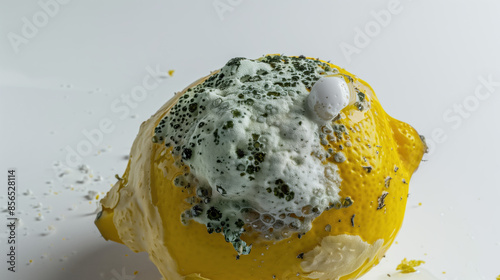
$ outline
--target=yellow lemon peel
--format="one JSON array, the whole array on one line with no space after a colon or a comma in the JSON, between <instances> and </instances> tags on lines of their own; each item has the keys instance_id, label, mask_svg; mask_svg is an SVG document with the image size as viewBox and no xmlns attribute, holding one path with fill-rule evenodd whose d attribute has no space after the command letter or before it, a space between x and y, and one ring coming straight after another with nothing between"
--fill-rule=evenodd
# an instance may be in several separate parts
<instances>
[{"instance_id":1,"label":"yellow lemon peel","mask_svg":"<svg viewBox=\"0 0 500 280\"><path fill-rule=\"evenodd\" d=\"M408 274L406 273L412 273L418 271L414 268L419 266L425 263L424 261L418 260L407 260L405 257L397 267L396 270L398 270L402 273Z\"/></svg>"}]
</instances>

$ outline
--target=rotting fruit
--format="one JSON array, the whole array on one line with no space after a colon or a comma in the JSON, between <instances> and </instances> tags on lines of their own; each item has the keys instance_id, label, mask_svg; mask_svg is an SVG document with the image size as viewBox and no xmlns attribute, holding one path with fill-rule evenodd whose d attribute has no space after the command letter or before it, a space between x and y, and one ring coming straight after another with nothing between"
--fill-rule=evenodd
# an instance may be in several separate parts
<instances>
[{"instance_id":1,"label":"rotting fruit","mask_svg":"<svg viewBox=\"0 0 500 280\"><path fill-rule=\"evenodd\" d=\"M131 150L129 162L124 174L101 201L102 209L95 222L105 239L125 244L135 252L146 251L165 279L322 279L357 279L378 263L393 242L402 224L411 176L418 166L426 149L425 141L412 127L389 116L382 108L371 87L366 82L337 66L314 58L268 55L255 60L240 58L232 59L221 69L195 82L177 94L142 125Z\"/></svg>"}]
</instances>

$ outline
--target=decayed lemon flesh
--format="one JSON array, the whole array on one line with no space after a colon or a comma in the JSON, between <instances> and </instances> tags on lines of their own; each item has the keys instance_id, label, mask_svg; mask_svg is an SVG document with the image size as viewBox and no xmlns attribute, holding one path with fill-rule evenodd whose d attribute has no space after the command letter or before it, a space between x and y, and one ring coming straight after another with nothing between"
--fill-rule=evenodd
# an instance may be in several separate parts
<instances>
[{"instance_id":1,"label":"decayed lemon flesh","mask_svg":"<svg viewBox=\"0 0 500 280\"><path fill-rule=\"evenodd\" d=\"M96 226L98 227L102 235L106 240L110 240L115 242L122 243L119 237L118 231L114 225L113 220L114 212L110 209L104 208L100 213L95 222Z\"/></svg>"},{"instance_id":2,"label":"decayed lemon flesh","mask_svg":"<svg viewBox=\"0 0 500 280\"><path fill-rule=\"evenodd\" d=\"M124 243L136 251L146 250L166 279L323 279L356 279L365 273L380 260L393 241L402 224L408 192L410 177L419 165L426 146L412 127L387 115L380 105L373 91L367 83L355 78L354 83L357 88L364 92L371 103L371 108L360 112L353 104L341 111L341 119L334 123L346 125L348 135L344 134L341 140L336 142L330 141L325 149L332 147L343 152L347 160L338 164L333 157L325 160L337 163L341 174L341 197L349 197L355 202L349 207L325 211L313 221L312 229L300 237L295 233L290 238L277 241L265 240L250 228L242 235L242 239L252 246L251 254L238 257L231 244L226 243L222 234L208 234L206 226L192 221L185 225L181 224L180 214L192 207L186 200L192 190L175 186L173 182L175 177L190 170L186 167L178 166L172 155L164 145L150 143L154 128L172 105L165 106L142 126L131 153L131 161L123 178L103 201L105 220L97 220L96 224L105 238ZM348 263L342 263L344 249L361 250L355 268ZM333 265L322 265L321 260L327 250L333 250L331 246L337 246L336 255L330 259L339 263L341 268L335 270ZM134 206L137 201L150 204L145 208ZM334 65L330 65L346 75L355 76ZM344 247L335 245L336 239L346 243ZM136 219L146 220L140 225L134 223ZM127 188L134 188L134 199ZM112 211L121 212L113 216Z\"/></svg>"}]
</instances>

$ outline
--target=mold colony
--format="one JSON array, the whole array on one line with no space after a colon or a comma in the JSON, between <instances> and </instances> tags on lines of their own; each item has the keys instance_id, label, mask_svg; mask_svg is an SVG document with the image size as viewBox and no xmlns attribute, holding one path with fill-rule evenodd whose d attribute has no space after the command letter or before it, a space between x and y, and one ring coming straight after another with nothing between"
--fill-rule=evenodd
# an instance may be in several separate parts
<instances>
[{"instance_id":1,"label":"mold colony","mask_svg":"<svg viewBox=\"0 0 500 280\"><path fill-rule=\"evenodd\" d=\"M338 70L320 61L301 57L267 56L256 60L233 58L217 73L185 93L156 127L153 142L163 142L179 160L178 164L189 167L189 171L175 179L176 186L190 190L193 195L189 198L192 208L181 215L181 220L186 224L192 219L206 226L209 233L223 233L226 241L232 243L238 254L248 254L252 247L239 238L246 229L261 233L264 238L277 240L289 237L292 232L306 233L311 227L311 221L325 210L338 205L349 205L348 201L339 197L340 176L336 164L322 161L333 155L321 147L323 131L333 131L341 138L346 129L330 126L332 120L353 98L361 111L367 105L363 95L350 94L348 79L338 74ZM343 159L340 153L335 155L335 160L340 163Z\"/></svg>"}]
</instances>

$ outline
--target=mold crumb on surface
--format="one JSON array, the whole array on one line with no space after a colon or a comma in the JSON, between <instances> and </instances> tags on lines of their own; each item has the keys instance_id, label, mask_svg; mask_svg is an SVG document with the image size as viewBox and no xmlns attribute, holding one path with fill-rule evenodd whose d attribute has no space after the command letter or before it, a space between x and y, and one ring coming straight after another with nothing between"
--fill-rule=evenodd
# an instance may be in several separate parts
<instances>
[{"instance_id":1,"label":"mold crumb on surface","mask_svg":"<svg viewBox=\"0 0 500 280\"><path fill-rule=\"evenodd\" d=\"M96 201L103 193L101 188L107 186L114 178L107 176L99 176L86 164L81 164L71 168L62 162L56 161L47 167L53 171L47 177L39 179L37 186L32 189L24 188L19 191L19 205L24 205L23 211L16 209L17 219L15 223L19 236L30 237L25 239L30 241L24 246L32 246L33 241L37 243L33 250L34 256L28 256L39 262L32 264L33 260L25 259L20 262L29 265L37 266L42 265L59 266L55 269L63 269L59 263L65 262L69 257L77 254L76 249L69 252L61 252L56 249L61 247L75 249L80 245L76 242L60 235L67 234L69 228L74 226L74 221L78 220L83 224L91 223L93 217L96 213L94 206L100 204ZM55 237L59 242L52 243ZM87 207L86 200L92 205ZM0 211L4 210L4 206L0 206ZM90 219L87 223L82 220ZM61 240L66 243L61 245Z\"/></svg>"},{"instance_id":2,"label":"mold crumb on surface","mask_svg":"<svg viewBox=\"0 0 500 280\"><path fill-rule=\"evenodd\" d=\"M50 235L54 233L56 231L56 227L54 225L51 225L47 226L47 227L42 234L44 236Z\"/></svg>"},{"instance_id":3,"label":"mold crumb on surface","mask_svg":"<svg viewBox=\"0 0 500 280\"><path fill-rule=\"evenodd\" d=\"M94 200L94 199L98 194L98 192L97 191L89 190L86 196L84 197L88 200Z\"/></svg>"},{"instance_id":4,"label":"mold crumb on surface","mask_svg":"<svg viewBox=\"0 0 500 280\"><path fill-rule=\"evenodd\" d=\"M418 260L410 260L408 261L405 257L397 267L396 270L400 271L402 273L412 273L418 271L414 268L419 266L425 263L424 261Z\"/></svg>"},{"instance_id":5,"label":"mold crumb on surface","mask_svg":"<svg viewBox=\"0 0 500 280\"><path fill-rule=\"evenodd\" d=\"M173 76L173 75L175 71L175 70L170 69L172 70L169 70L165 72L161 72L157 74L158 78L165 79L166 79Z\"/></svg>"}]
</instances>

